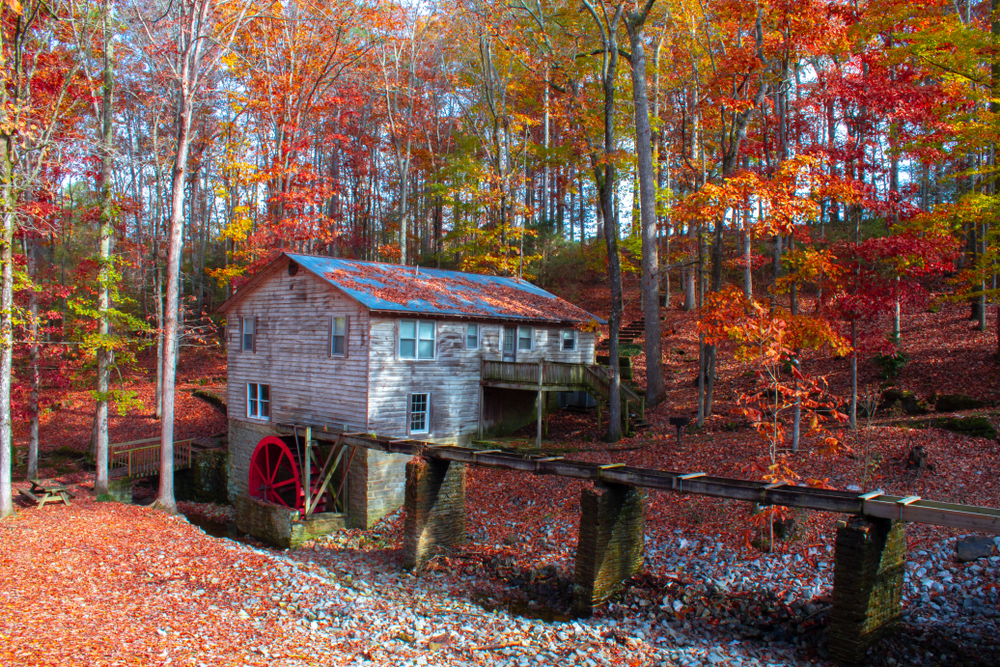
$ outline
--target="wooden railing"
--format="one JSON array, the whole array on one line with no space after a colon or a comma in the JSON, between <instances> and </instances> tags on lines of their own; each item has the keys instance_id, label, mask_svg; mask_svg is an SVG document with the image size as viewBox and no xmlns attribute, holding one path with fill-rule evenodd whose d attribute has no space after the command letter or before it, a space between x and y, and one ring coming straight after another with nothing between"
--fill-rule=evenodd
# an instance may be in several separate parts
<instances>
[{"instance_id":1,"label":"wooden railing","mask_svg":"<svg viewBox=\"0 0 1000 667\"><path fill-rule=\"evenodd\" d=\"M155 475L160 472L160 437L109 445L109 472L124 473L127 477ZM190 468L192 456L191 447L192 439L186 439L173 442L173 448L174 470Z\"/></svg>"},{"instance_id":2,"label":"wooden railing","mask_svg":"<svg viewBox=\"0 0 1000 667\"><path fill-rule=\"evenodd\" d=\"M586 385L585 372L587 366L580 364L549 362L507 362L492 360L482 360L482 379L487 381L526 385L538 387L541 372L541 384L543 388L547 386L563 386Z\"/></svg>"}]
</instances>

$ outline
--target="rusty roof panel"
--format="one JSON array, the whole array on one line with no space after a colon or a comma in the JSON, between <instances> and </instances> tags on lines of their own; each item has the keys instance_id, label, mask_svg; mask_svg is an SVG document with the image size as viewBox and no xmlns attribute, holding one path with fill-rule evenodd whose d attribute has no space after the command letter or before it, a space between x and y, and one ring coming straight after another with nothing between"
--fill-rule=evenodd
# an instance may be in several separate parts
<instances>
[{"instance_id":1,"label":"rusty roof panel","mask_svg":"<svg viewBox=\"0 0 1000 667\"><path fill-rule=\"evenodd\" d=\"M510 278L428 268L287 253L287 257L340 289L372 311L513 320L582 323L594 320L602 324L604 320L526 281Z\"/></svg>"}]
</instances>

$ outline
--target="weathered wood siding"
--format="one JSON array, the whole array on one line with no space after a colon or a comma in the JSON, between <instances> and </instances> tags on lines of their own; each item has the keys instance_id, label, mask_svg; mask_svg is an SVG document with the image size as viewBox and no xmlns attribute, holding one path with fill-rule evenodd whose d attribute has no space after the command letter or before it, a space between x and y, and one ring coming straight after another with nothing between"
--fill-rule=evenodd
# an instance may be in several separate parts
<instances>
[{"instance_id":1,"label":"weathered wood siding","mask_svg":"<svg viewBox=\"0 0 1000 667\"><path fill-rule=\"evenodd\" d=\"M373 315L371 321L371 338L369 388L369 430L383 435L400 437L408 436L408 402L410 393L430 393L430 433L411 436L418 439L465 444L478 435L481 359L500 359L503 325L496 323L480 323L480 348L471 350L465 347L466 321L436 320L436 358L432 360L398 359L398 323L401 318ZM533 331L533 349L529 351L519 350L518 361L535 361L544 360L571 363L594 363L594 332L577 331L577 350L562 352L560 333L564 328L534 326Z\"/></svg>"},{"instance_id":2,"label":"weathered wood siding","mask_svg":"<svg viewBox=\"0 0 1000 667\"><path fill-rule=\"evenodd\" d=\"M288 276L287 265L282 264L228 312L228 410L231 419L261 423L247 417L246 386L250 382L270 385L270 422L309 424L315 426L347 424L365 428L367 418L368 348L368 311L359 304L301 267L295 276ZM331 357L329 353L331 316L350 316L347 357ZM258 325L256 351L241 351L240 317L256 317Z\"/></svg>"},{"instance_id":3,"label":"weathered wood siding","mask_svg":"<svg viewBox=\"0 0 1000 667\"><path fill-rule=\"evenodd\" d=\"M594 364L595 355L595 332L577 330L577 350L561 351L561 339L562 331L571 329L571 327L532 325L532 350L517 350L516 362L536 362L540 360L568 363ZM482 357L488 359L500 359L504 326L517 326L514 322L507 325L488 323L482 325L484 344L482 348Z\"/></svg>"},{"instance_id":4,"label":"weathered wood siding","mask_svg":"<svg viewBox=\"0 0 1000 667\"><path fill-rule=\"evenodd\" d=\"M375 316L371 318L371 332L369 400L369 422L371 431L392 436L408 436L408 402L410 393L430 393L430 433L412 436L437 442L466 442L477 433L481 350L466 350L465 345L465 322L436 320L435 359L421 360L399 359L397 349L397 326L400 319Z\"/></svg>"}]
</instances>

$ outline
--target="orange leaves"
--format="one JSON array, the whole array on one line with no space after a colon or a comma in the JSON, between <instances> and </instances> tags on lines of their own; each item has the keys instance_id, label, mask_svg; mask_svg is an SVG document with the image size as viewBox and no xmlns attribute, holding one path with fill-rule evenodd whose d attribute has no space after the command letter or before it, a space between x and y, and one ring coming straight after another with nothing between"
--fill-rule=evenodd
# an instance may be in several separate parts
<instances>
[{"instance_id":1,"label":"orange leaves","mask_svg":"<svg viewBox=\"0 0 1000 667\"><path fill-rule=\"evenodd\" d=\"M831 179L826 173L820 160L812 156L800 155L783 162L772 177L766 178L753 171L742 171L728 177L722 185L706 184L680 202L676 212L677 219L689 223L703 220L724 221L731 211L747 212L739 217L745 227L758 236L795 234L799 226L816 218L819 213L819 201L824 198L850 203L859 197L856 189L838 179Z\"/></svg>"}]
</instances>

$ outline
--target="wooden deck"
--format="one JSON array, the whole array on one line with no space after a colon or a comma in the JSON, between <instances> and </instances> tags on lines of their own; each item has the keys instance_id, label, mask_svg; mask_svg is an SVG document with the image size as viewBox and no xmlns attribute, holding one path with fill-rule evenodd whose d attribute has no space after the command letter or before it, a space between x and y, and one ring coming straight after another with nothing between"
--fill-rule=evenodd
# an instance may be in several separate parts
<instances>
[{"instance_id":1,"label":"wooden deck","mask_svg":"<svg viewBox=\"0 0 1000 667\"><path fill-rule=\"evenodd\" d=\"M109 474L118 477L140 477L159 474L160 468L160 437L109 445L110 454ZM191 449L192 439L185 439L173 442L174 471L191 468L192 453Z\"/></svg>"}]
</instances>

